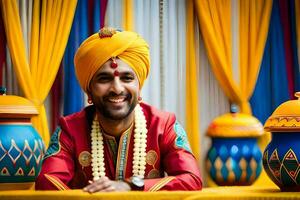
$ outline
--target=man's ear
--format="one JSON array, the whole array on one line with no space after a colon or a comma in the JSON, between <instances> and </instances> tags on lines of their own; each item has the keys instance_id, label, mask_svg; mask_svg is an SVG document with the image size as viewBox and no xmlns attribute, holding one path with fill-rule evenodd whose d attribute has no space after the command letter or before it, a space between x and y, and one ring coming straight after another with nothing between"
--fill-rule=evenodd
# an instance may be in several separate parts
<instances>
[{"instance_id":1,"label":"man's ear","mask_svg":"<svg viewBox=\"0 0 300 200\"><path fill-rule=\"evenodd\" d=\"M87 93L86 92L88 99L87 100L88 104L92 104L93 103L92 98L92 96L90 92L88 90Z\"/></svg>"}]
</instances>

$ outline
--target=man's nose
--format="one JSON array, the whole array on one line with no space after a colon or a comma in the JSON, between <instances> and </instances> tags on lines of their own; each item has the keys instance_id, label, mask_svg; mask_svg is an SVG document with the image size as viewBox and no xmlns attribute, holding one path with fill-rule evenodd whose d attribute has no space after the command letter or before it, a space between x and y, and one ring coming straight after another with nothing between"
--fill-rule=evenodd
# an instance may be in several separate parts
<instances>
[{"instance_id":1,"label":"man's nose","mask_svg":"<svg viewBox=\"0 0 300 200\"><path fill-rule=\"evenodd\" d=\"M119 77L116 77L113 82L112 85L111 90L117 94L119 94L123 92L124 90L123 84L122 83Z\"/></svg>"}]
</instances>

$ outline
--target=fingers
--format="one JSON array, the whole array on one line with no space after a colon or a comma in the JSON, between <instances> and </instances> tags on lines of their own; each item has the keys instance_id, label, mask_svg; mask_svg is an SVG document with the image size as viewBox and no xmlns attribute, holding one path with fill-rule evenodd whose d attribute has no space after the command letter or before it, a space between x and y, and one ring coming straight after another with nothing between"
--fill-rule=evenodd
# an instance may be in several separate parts
<instances>
[{"instance_id":1,"label":"fingers","mask_svg":"<svg viewBox=\"0 0 300 200\"><path fill-rule=\"evenodd\" d=\"M102 177L104 178L101 178L93 182L94 181L89 181L90 184L86 186L83 190L83 191L91 193L103 191L114 191L115 189L112 184L113 182L106 177Z\"/></svg>"},{"instance_id":2,"label":"fingers","mask_svg":"<svg viewBox=\"0 0 300 200\"><path fill-rule=\"evenodd\" d=\"M106 177L103 177L96 181L88 181L89 183L83 190L83 191L91 193L100 192L104 192L121 191L129 191L131 190L130 186L126 183L122 181L113 181Z\"/></svg>"}]
</instances>

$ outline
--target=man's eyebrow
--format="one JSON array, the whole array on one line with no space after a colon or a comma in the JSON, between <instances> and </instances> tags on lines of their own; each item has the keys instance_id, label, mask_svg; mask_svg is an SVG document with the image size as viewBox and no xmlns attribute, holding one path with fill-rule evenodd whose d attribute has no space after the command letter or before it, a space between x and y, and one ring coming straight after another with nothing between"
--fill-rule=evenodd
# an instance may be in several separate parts
<instances>
[{"instance_id":1,"label":"man's eyebrow","mask_svg":"<svg viewBox=\"0 0 300 200\"><path fill-rule=\"evenodd\" d=\"M96 73L96 77L101 76L108 76L112 75L112 73L106 72L101 72L97 74Z\"/></svg>"},{"instance_id":2,"label":"man's eyebrow","mask_svg":"<svg viewBox=\"0 0 300 200\"><path fill-rule=\"evenodd\" d=\"M134 72L128 71L124 71L126 72L120 72L120 74L126 75L130 75L134 76Z\"/></svg>"}]
</instances>

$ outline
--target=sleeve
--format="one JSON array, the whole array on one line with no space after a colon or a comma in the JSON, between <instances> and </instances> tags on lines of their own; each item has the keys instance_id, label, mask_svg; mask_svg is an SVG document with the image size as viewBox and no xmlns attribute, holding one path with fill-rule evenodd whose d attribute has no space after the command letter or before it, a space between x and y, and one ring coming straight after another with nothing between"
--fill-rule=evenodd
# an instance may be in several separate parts
<instances>
[{"instance_id":1,"label":"sleeve","mask_svg":"<svg viewBox=\"0 0 300 200\"><path fill-rule=\"evenodd\" d=\"M148 191L167 190L202 190L202 182L198 166L196 160L191 151L187 137L186 133L180 124L176 120L175 115L170 115L167 121L164 132L162 136L162 140L160 142L162 166L164 170L167 174L167 176L163 178L153 179L145 179L145 186L144 190Z\"/></svg>"},{"instance_id":2,"label":"sleeve","mask_svg":"<svg viewBox=\"0 0 300 200\"><path fill-rule=\"evenodd\" d=\"M36 180L35 186L36 190L65 190L69 189L68 184L72 179L74 175L74 168L73 151L72 153L73 147L73 143L69 134L59 126L55 131L51 137L49 146L44 156L43 161L42 168L40 173Z\"/></svg>"}]
</instances>

